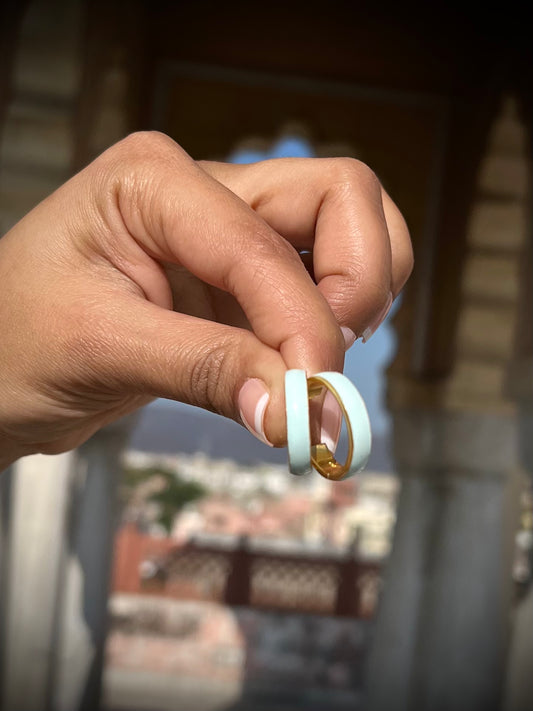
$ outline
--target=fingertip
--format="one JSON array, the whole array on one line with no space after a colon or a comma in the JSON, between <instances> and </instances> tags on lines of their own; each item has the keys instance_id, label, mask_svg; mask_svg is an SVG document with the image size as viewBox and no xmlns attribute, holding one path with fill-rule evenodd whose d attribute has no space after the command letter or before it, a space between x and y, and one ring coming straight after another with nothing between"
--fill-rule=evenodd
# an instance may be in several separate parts
<instances>
[{"instance_id":1,"label":"fingertip","mask_svg":"<svg viewBox=\"0 0 533 711\"><path fill-rule=\"evenodd\" d=\"M348 351L357 339L357 337L353 330L346 326L342 326L341 331L343 335L345 343L345 351Z\"/></svg>"},{"instance_id":2,"label":"fingertip","mask_svg":"<svg viewBox=\"0 0 533 711\"><path fill-rule=\"evenodd\" d=\"M284 380L287 367L280 353L264 345L250 333L246 340L249 349L246 353L241 350L241 369L235 380L235 419L245 426L258 440L271 447L285 447L287 442L286 427L284 389Z\"/></svg>"},{"instance_id":3,"label":"fingertip","mask_svg":"<svg viewBox=\"0 0 533 711\"><path fill-rule=\"evenodd\" d=\"M393 297L392 292L389 292L386 302L382 309L378 315L372 323L363 331L362 336L362 340L364 344L369 340L386 318L392 306L393 302Z\"/></svg>"},{"instance_id":4,"label":"fingertip","mask_svg":"<svg viewBox=\"0 0 533 711\"><path fill-rule=\"evenodd\" d=\"M251 378L245 381L238 394L238 405L240 417L244 425L255 437L268 446L273 447L273 445L266 436L264 423L266 410L270 399L270 393L265 383L261 380L257 378Z\"/></svg>"}]
</instances>

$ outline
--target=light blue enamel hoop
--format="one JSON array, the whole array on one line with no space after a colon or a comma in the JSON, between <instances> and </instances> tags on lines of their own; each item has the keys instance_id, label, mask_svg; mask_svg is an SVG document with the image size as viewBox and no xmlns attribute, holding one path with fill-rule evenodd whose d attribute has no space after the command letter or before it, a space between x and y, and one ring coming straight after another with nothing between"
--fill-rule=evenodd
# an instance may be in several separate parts
<instances>
[{"instance_id":1,"label":"light blue enamel hoop","mask_svg":"<svg viewBox=\"0 0 533 711\"><path fill-rule=\"evenodd\" d=\"M369 416L364 402L359 392L352 382L343 374L336 372L324 372L308 378L308 387L310 395L314 386L322 384L334 395L343 411L346 423L349 445L348 459L343 465L339 464L325 445L312 446L312 464L322 475L329 479L340 480L352 476L363 469L367 462L371 451L371 430Z\"/></svg>"},{"instance_id":2,"label":"light blue enamel hoop","mask_svg":"<svg viewBox=\"0 0 533 711\"><path fill-rule=\"evenodd\" d=\"M285 388L289 461L289 468L292 473L298 475L309 473L312 465L322 476L331 480L341 480L351 476L362 470L367 463L371 448L371 431L368 413L362 397L351 381L345 376L336 372L324 372L307 378L304 370L288 370L285 377ZM323 388L327 389L336 399L344 415L348 437L348 457L344 464L337 462L334 455L325 444L311 445L309 414L309 398L315 397Z\"/></svg>"},{"instance_id":3,"label":"light blue enamel hoop","mask_svg":"<svg viewBox=\"0 0 533 711\"><path fill-rule=\"evenodd\" d=\"M297 475L308 474L311 470L311 442L310 435L308 391L306 374L304 370L292 369L285 372L285 388L289 466L291 473Z\"/></svg>"}]
</instances>

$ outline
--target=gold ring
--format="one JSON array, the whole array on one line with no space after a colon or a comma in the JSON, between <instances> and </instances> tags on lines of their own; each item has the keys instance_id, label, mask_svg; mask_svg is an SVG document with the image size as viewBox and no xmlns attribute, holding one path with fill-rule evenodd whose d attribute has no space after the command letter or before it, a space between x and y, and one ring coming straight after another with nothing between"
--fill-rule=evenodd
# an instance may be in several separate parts
<instances>
[{"instance_id":1,"label":"gold ring","mask_svg":"<svg viewBox=\"0 0 533 711\"><path fill-rule=\"evenodd\" d=\"M348 440L348 452L345 464L340 464L336 459L334 455L326 444L322 443L315 445L311 445L311 461L314 468L324 477L329 480L338 481L344 478L348 472L353 458L354 448L353 434L350 420L342 398L338 392L328 380L318 375L307 378L308 394L309 400L319 395L324 388L332 394L339 405L343 414L346 425Z\"/></svg>"}]
</instances>

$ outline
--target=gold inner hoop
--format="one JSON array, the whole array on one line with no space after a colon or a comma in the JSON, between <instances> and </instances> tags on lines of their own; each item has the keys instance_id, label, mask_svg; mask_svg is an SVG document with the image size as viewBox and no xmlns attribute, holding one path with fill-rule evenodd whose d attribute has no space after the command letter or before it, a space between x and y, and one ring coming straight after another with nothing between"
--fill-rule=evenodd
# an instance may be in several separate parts
<instances>
[{"instance_id":1,"label":"gold inner hoop","mask_svg":"<svg viewBox=\"0 0 533 711\"><path fill-rule=\"evenodd\" d=\"M330 480L337 481L343 479L349 468L349 465L352 460L354 447L352 430L350 421L344 404L339 394L333 386L326 380L318 376L312 376L307 379L309 400L319 396L324 389L330 392L334 397L340 407L346 423L348 438L348 452L345 464L340 464L335 457L326 444L322 443L311 446L311 462L315 469L324 477Z\"/></svg>"}]
</instances>

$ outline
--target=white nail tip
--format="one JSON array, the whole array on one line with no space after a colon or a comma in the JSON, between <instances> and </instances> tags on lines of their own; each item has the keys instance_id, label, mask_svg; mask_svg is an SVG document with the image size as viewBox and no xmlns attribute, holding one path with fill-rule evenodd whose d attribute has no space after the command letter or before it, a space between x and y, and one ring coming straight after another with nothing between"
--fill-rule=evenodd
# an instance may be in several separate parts
<instances>
[{"instance_id":1,"label":"white nail tip","mask_svg":"<svg viewBox=\"0 0 533 711\"><path fill-rule=\"evenodd\" d=\"M254 430L258 437L266 444L272 447L273 446L266 438L264 434L264 415L269 399L269 394L266 393L260 397L257 403L254 416Z\"/></svg>"},{"instance_id":2,"label":"white nail tip","mask_svg":"<svg viewBox=\"0 0 533 711\"><path fill-rule=\"evenodd\" d=\"M343 335L345 343L345 349L346 351L353 345L356 340L356 335L350 328L342 326L341 331Z\"/></svg>"},{"instance_id":3,"label":"white nail tip","mask_svg":"<svg viewBox=\"0 0 533 711\"><path fill-rule=\"evenodd\" d=\"M368 327L363 331L362 336L362 342L365 343L370 339L374 332L372 328Z\"/></svg>"}]
</instances>

